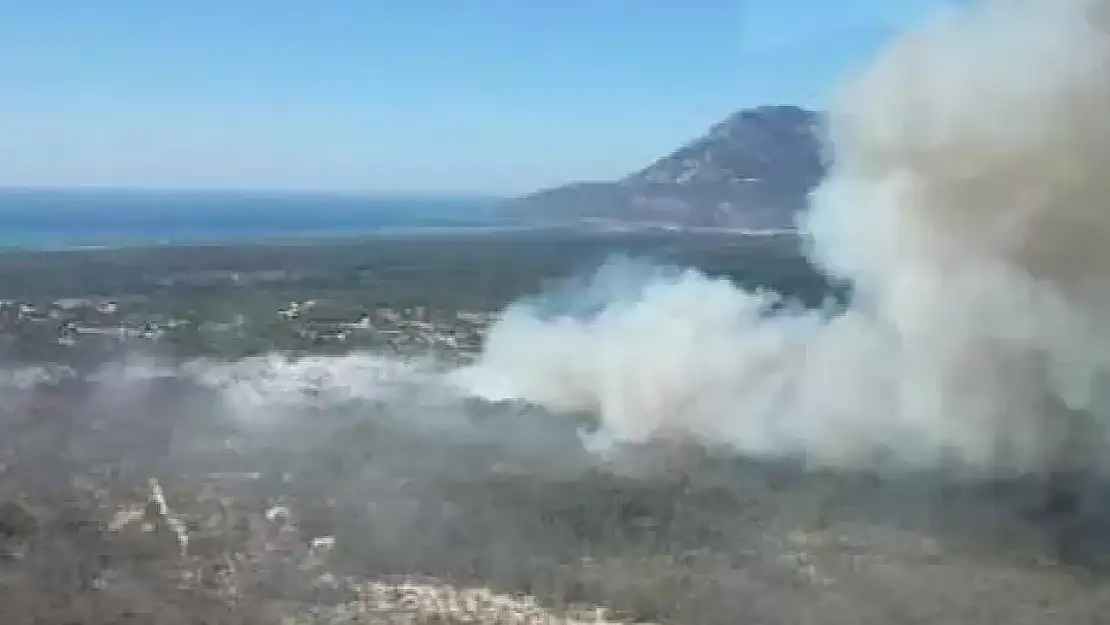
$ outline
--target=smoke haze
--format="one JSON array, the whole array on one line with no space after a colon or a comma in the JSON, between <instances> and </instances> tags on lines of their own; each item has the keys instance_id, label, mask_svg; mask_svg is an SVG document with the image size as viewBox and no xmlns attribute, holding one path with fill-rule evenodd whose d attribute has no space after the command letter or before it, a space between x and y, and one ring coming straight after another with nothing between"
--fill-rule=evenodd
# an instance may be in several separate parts
<instances>
[{"instance_id":1,"label":"smoke haze","mask_svg":"<svg viewBox=\"0 0 1110 625\"><path fill-rule=\"evenodd\" d=\"M1105 476L1110 408L1110 175L1110 0L999 0L944 14L897 41L843 87L828 118L835 163L800 224L816 267L853 287L850 302L808 308L772 291L750 291L695 270L616 258L589 276L509 306L490 330L481 355L470 365L373 353L294 358L271 354L228 362L94 354L82 366L0 366L0 503L31 499L47 528L28 557L26 584L5 598L91 593L55 571L112 569L114 591L128 606L180 600L176 577L159 591L147 569L102 564L104 545L72 529L67 516L74 499L86 508L73 518L100 518L159 478L179 511L194 509L204 523L242 507L246 519L287 505L301 511L298 539L330 538L338 546L327 566L364 575L428 573L569 600L605 601L679 622L732 623L763 617L780 622L951 622L1016 622L1033 614L1076 623L1105 612L1106 593L1041 566L1041 532L1009 505L1045 507L1041 475L1075 468ZM1109 505L1103 496L1086 522L1044 523L1064 559L1104 552ZM263 576L283 601L302 591L285 573L305 563L292 557ZM985 484L935 479L934 468L962 477L1019 478ZM273 524L261 516L262 542L239 555L267 554ZM941 554L906 527L952 540ZM911 470L893 479L875 479L875 469ZM659 439L705 445L641 446ZM704 447L723 447L733 454L715 457ZM190 539L212 536L198 523ZM806 471L807 466L865 471Z\"/></svg>"},{"instance_id":2,"label":"smoke haze","mask_svg":"<svg viewBox=\"0 0 1110 625\"><path fill-rule=\"evenodd\" d=\"M573 433L583 412L598 416L600 429L581 435L593 450L669 436L691 438L756 456L801 458L812 465L854 468L938 468L992 476L1057 469L1063 460L1098 470L1110 402L1103 383L1110 351L1110 215L1104 204L1110 185L1101 168L1110 156L1110 0L986 2L944 14L894 43L844 87L828 117L835 164L801 223L809 241L810 257L824 272L853 284L851 305L806 310L769 291L748 292L697 271L618 260L604 266L591 277L510 307L501 315L475 365L455 369L443 363L364 354L290 360L276 354L233 363L138 360L103 366L88 379L99 385L90 405L107 414L142 413L143 389L179 382L178 399L153 406L163 416L203 409L247 436L290 444L313 429L339 432L370 413L436 438L497 443L534 455L545 437ZM484 425L473 400L521 400L575 419L540 418ZM9 410L28 400L26 390L74 373L31 368L0 372ZM544 457L582 460L580 442L561 439Z\"/></svg>"},{"instance_id":3,"label":"smoke haze","mask_svg":"<svg viewBox=\"0 0 1110 625\"><path fill-rule=\"evenodd\" d=\"M813 463L845 467L942 466L990 476L1055 468L1063 456L1097 469L1097 461L1072 447L1067 433L1086 426L1082 439L1103 446L1110 399L1102 380L1110 357L1110 210L1110 178L1104 174L1110 154L1110 1L1031 0L1024 2L988 2L945 14L890 45L872 64L845 85L829 115L835 163L801 224L810 239L811 257L823 270L854 284L854 299L846 312L783 310L771 294L745 292L693 271L650 275L622 264L608 268L584 291L592 312L551 316L533 301L510 308L492 332L482 359L463 381L481 395L524 399L558 411L595 411L602 416L602 435L633 443L670 432L723 444L751 454L801 456ZM612 296L597 306L599 292L608 289Z\"/></svg>"}]
</instances>

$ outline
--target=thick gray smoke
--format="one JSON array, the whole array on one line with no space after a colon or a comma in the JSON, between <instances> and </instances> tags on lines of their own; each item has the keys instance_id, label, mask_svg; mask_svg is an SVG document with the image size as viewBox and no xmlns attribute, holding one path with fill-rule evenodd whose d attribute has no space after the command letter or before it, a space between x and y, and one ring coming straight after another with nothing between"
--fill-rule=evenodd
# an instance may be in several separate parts
<instances>
[{"instance_id":1,"label":"thick gray smoke","mask_svg":"<svg viewBox=\"0 0 1110 625\"><path fill-rule=\"evenodd\" d=\"M993 474L1054 469L1061 457L1093 464L1064 439L1085 421L1083 440L1105 449L1101 427L1110 415L1110 387L1103 383L1110 355L1110 120L1110 0L1000 0L945 14L894 42L841 90L829 118L836 165L815 195L803 225L812 242L811 256L822 268L853 283L857 294L847 312L773 312L774 298L691 272L637 281L588 317L549 317L524 304L509 310L490 336L484 356L463 380L480 394L522 398L559 411L595 411L603 417L603 435L636 442L670 432L726 443L750 454L801 455L816 464L874 467L879 460L924 467L946 466Z\"/></svg>"}]
</instances>

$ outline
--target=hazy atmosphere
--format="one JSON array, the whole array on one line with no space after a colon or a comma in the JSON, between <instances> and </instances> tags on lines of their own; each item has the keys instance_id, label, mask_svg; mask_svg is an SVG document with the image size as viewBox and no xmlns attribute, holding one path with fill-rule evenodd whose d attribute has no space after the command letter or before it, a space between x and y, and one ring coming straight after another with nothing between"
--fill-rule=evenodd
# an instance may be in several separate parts
<instances>
[{"instance_id":1,"label":"hazy atmosphere","mask_svg":"<svg viewBox=\"0 0 1110 625\"><path fill-rule=\"evenodd\" d=\"M0 23L0 71L14 95L0 103L0 548L0 623L8 624L307 625L410 623L616 625L1100 623L1110 607L1110 279L1110 116L1110 0L983 0L979 2L704 3L682 10L639 3L474 4L115 4L102 10L50 3L22 4Z\"/></svg>"}]
</instances>

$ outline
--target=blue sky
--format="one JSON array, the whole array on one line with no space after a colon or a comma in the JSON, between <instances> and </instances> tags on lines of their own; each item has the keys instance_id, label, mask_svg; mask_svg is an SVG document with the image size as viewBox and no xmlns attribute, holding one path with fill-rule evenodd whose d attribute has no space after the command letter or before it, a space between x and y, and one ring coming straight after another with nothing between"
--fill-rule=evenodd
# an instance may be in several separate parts
<instances>
[{"instance_id":1,"label":"blue sky","mask_svg":"<svg viewBox=\"0 0 1110 625\"><path fill-rule=\"evenodd\" d=\"M324 189L432 193L514 193L575 180L614 178L667 152L738 108L761 104L791 103L817 107L841 77L861 64L890 36L930 14L943 0L133 0L0 0L0 185L94 185Z\"/></svg>"}]
</instances>

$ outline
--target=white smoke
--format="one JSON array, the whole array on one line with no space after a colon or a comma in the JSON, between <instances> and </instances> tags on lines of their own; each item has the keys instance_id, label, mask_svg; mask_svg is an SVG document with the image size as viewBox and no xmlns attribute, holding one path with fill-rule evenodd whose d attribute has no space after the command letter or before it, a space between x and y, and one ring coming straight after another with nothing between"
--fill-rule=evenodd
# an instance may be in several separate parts
<instances>
[{"instance_id":1,"label":"white smoke","mask_svg":"<svg viewBox=\"0 0 1110 625\"><path fill-rule=\"evenodd\" d=\"M33 400L36 389L50 394L63 381L82 381L101 400L123 405L131 405L137 396L161 382L178 381L193 394L206 392L217 400L224 416L237 425L267 426L287 417L294 417L308 409L326 409L356 405L368 406L406 400L417 394L427 400L435 396L462 401L457 389L444 383L441 373L443 366L430 358L403 358L368 352L356 352L341 356L307 356L295 358L277 352L230 361L209 359L178 361L135 355L103 362L83 374L65 365L37 365L0 367L0 393L8 402Z\"/></svg>"},{"instance_id":2,"label":"white smoke","mask_svg":"<svg viewBox=\"0 0 1110 625\"><path fill-rule=\"evenodd\" d=\"M801 455L815 463L870 467L882 457L917 466L960 465L970 470L993 472L1040 470L1057 461L1066 424L1081 414L1100 425L1110 416L1110 387L1103 383L1110 361L1110 78L1110 0L998 0L945 14L894 42L842 89L828 117L836 164L816 194L804 224L816 263L855 284L855 300L846 312L774 310L774 298L697 274L664 275L626 285L591 317L545 317L533 305L512 307L491 333L484 355L462 381L482 394L525 399L559 411L591 410L601 414L606 435L633 442L673 431L731 445L748 453Z\"/></svg>"},{"instance_id":3,"label":"white smoke","mask_svg":"<svg viewBox=\"0 0 1110 625\"><path fill-rule=\"evenodd\" d=\"M231 362L201 360L184 363L181 368L183 374L205 387L218 391L233 413L246 421L256 421L281 410L295 411L308 405L326 407L355 402L388 401L414 385L426 389L437 380L433 362L416 359L403 359L368 353L355 353L343 356L313 356L291 359L281 354L269 354Z\"/></svg>"}]
</instances>

